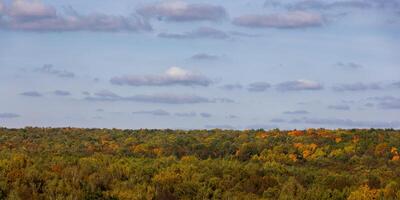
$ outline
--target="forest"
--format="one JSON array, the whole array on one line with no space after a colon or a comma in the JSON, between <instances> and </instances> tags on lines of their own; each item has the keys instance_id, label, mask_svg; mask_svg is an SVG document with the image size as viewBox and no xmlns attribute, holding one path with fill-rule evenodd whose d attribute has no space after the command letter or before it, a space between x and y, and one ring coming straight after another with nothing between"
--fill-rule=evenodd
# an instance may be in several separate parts
<instances>
[{"instance_id":1,"label":"forest","mask_svg":"<svg viewBox=\"0 0 400 200\"><path fill-rule=\"evenodd\" d=\"M219 130L156 130L146 129L132 130L110 129L54 128L41 128L28 127L19 129L0 128L0 199L49 199L54 200L103 199L107 200L142 199L166 200L173 199L266 199L292 200L307 199L313 200L336 199L341 200L400 199L400 131L391 129L337 129L333 130L321 129L293 130Z\"/></svg>"}]
</instances>

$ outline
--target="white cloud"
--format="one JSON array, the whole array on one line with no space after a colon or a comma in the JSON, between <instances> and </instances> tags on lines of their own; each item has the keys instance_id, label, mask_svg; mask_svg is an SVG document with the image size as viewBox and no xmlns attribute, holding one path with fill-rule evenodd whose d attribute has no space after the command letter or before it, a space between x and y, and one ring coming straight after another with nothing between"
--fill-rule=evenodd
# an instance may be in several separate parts
<instances>
[{"instance_id":1,"label":"white cloud","mask_svg":"<svg viewBox=\"0 0 400 200\"><path fill-rule=\"evenodd\" d=\"M160 75L151 75L143 76L131 75L127 75L119 77L115 77L110 80L111 83L117 85L143 86L169 86L173 85L192 86L206 86L211 85L212 81L206 77L200 74L196 73L177 67L172 67L166 70L164 74Z\"/></svg>"},{"instance_id":2,"label":"white cloud","mask_svg":"<svg viewBox=\"0 0 400 200\"><path fill-rule=\"evenodd\" d=\"M199 3L195 4L189 4L184 1L164 1L161 2L145 6L137 10L138 13L146 17L154 17L160 20L164 19L170 21L184 22L185 21L217 21L222 19L226 17L226 13L225 9L221 6L217 6L213 5Z\"/></svg>"},{"instance_id":3,"label":"white cloud","mask_svg":"<svg viewBox=\"0 0 400 200\"><path fill-rule=\"evenodd\" d=\"M141 17L132 15L128 17L103 14L94 14L84 15L80 14L71 8L69 8L69 12L65 13L62 15L58 13L54 7L42 3L42 1L36 0L14 0L9 7L3 9L6 16L1 19L0 24L0 29L10 30L47 32L54 31L58 32L67 31L104 31L108 32L113 31L149 31L152 29L149 23Z\"/></svg>"},{"instance_id":4,"label":"white cloud","mask_svg":"<svg viewBox=\"0 0 400 200\"><path fill-rule=\"evenodd\" d=\"M37 18L52 18L57 16L56 10L54 7L48 6L44 4L37 0L30 1L26 0L13 0L7 12L9 16L17 19L30 20Z\"/></svg>"},{"instance_id":5,"label":"white cloud","mask_svg":"<svg viewBox=\"0 0 400 200\"><path fill-rule=\"evenodd\" d=\"M322 84L319 83L314 81L308 80L298 80L294 81L289 81L281 83L276 86L278 90L285 91L293 91L310 90L322 90L323 88Z\"/></svg>"}]
</instances>

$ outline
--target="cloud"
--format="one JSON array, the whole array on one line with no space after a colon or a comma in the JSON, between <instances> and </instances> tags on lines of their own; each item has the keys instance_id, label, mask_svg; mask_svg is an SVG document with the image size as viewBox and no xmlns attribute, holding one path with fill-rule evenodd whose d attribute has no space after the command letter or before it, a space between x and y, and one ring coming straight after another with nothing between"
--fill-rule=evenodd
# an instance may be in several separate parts
<instances>
[{"instance_id":1,"label":"cloud","mask_svg":"<svg viewBox=\"0 0 400 200\"><path fill-rule=\"evenodd\" d=\"M335 64L335 66L345 69L359 69L363 68L363 66L359 64L351 62L347 63L339 62Z\"/></svg>"},{"instance_id":2,"label":"cloud","mask_svg":"<svg viewBox=\"0 0 400 200\"><path fill-rule=\"evenodd\" d=\"M72 72L71 72L64 70L55 69L53 65L49 64L45 64L43 67L35 69L35 71L40 73L52 75L57 76L63 78L74 78L75 76L76 75Z\"/></svg>"},{"instance_id":3,"label":"cloud","mask_svg":"<svg viewBox=\"0 0 400 200\"><path fill-rule=\"evenodd\" d=\"M245 37L251 38L260 37L263 35L261 34L256 34L248 33L237 31L229 31L230 34L234 36Z\"/></svg>"},{"instance_id":4,"label":"cloud","mask_svg":"<svg viewBox=\"0 0 400 200\"><path fill-rule=\"evenodd\" d=\"M337 110L347 110L345 111L350 110L350 107L347 105L330 105L329 104L328 109Z\"/></svg>"},{"instance_id":5,"label":"cloud","mask_svg":"<svg viewBox=\"0 0 400 200\"><path fill-rule=\"evenodd\" d=\"M44 96L40 93L36 91L28 91L26 92L21 93L19 94L23 96L34 97L40 97Z\"/></svg>"},{"instance_id":6,"label":"cloud","mask_svg":"<svg viewBox=\"0 0 400 200\"><path fill-rule=\"evenodd\" d=\"M235 90L239 90L243 88L243 86L241 84L237 83L235 84L226 84L220 87L221 89L226 90L230 90L228 91Z\"/></svg>"},{"instance_id":7,"label":"cloud","mask_svg":"<svg viewBox=\"0 0 400 200\"><path fill-rule=\"evenodd\" d=\"M144 114L147 115L162 116L169 116L170 114L170 113L166 111L161 109L156 109L158 110L144 111L136 111L131 113L135 115L140 115Z\"/></svg>"},{"instance_id":8,"label":"cloud","mask_svg":"<svg viewBox=\"0 0 400 200\"><path fill-rule=\"evenodd\" d=\"M391 96L386 96L382 97L372 97L367 99L372 100L376 102L377 102L378 107L382 109L400 109L400 98L395 97Z\"/></svg>"},{"instance_id":9,"label":"cloud","mask_svg":"<svg viewBox=\"0 0 400 200\"><path fill-rule=\"evenodd\" d=\"M2 1L0 1L0 19L4 11L4 5Z\"/></svg>"},{"instance_id":10,"label":"cloud","mask_svg":"<svg viewBox=\"0 0 400 200\"><path fill-rule=\"evenodd\" d=\"M190 86L206 86L211 85L212 81L203 75L191 72L178 67L172 67L166 70L164 74L160 75L135 76L127 76L115 77L110 80L111 83L117 85L141 86L169 86L173 85Z\"/></svg>"},{"instance_id":11,"label":"cloud","mask_svg":"<svg viewBox=\"0 0 400 200\"><path fill-rule=\"evenodd\" d=\"M3 119L7 119L16 118L20 117L20 115L13 113L0 113L0 118Z\"/></svg>"},{"instance_id":12,"label":"cloud","mask_svg":"<svg viewBox=\"0 0 400 200\"><path fill-rule=\"evenodd\" d=\"M85 100L92 101L107 101L112 102L121 101L149 103L172 104L187 104L208 103L228 103L229 99L217 98L211 99L194 95L187 95L165 94L142 95L126 96L127 97L120 96L112 92L106 90L102 90L104 91L97 92L92 95L85 98ZM229 100L232 101L234 100Z\"/></svg>"},{"instance_id":13,"label":"cloud","mask_svg":"<svg viewBox=\"0 0 400 200\"><path fill-rule=\"evenodd\" d=\"M276 88L281 91L294 91L311 90L322 90L323 88L323 86L319 83L314 81L306 80L298 80L294 81L291 81L283 82L277 85Z\"/></svg>"},{"instance_id":14,"label":"cloud","mask_svg":"<svg viewBox=\"0 0 400 200\"><path fill-rule=\"evenodd\" d=\"M370 8L374 6L371 4L371 1L365 0L347 0L333 1L327 2L329 1L315 0L302 0L304 1L297 2L293 4L291 4L287 6L289 9L298 10L318 9L325 10L329 9L346 8L356 8L361 9Z\"/></svg>"},{"instance_id":15,"label":"cloud","mask_svg":"<svg viewBox=\"0 0 400 200\"><path fill-rule=\"evenodd\" d=\"M11 5L8 9L8 10L7 14L11 17L22 20L40 19L47 18L52 18L57 16L56 9L53 7L45 5L39 1L17 0L16 1L12 1Z\"/></svg>"},{"instance_id":16,"label":"cloud","mask_svg":"<svg viewBox=\"0 0 400 200\"><path fill-rule=\"evenodd\" d=\"M233 20L233 24L246 27L253 28L305 28L322 26L324 23L323 17L319 14L302 11L295 11L286 13L263 15L257 15L251 14L238 17Z\"/></svg>"},{"instance_id":17,"label":"cloud","mask_svg":"<svg viewBox=\"0 0 400 200\"><path fill-rule=\"evenodd\" d=\"M140 16L134 15L127 17L102 14L97 14L81 15L71 8L67 8L65 13L61 14L52 6L43 4L41 1L37 0L33 1L29 0L18 0L12 1L9 6L5 8L5 12L3 14L7 17L3 17L0 22L0 29L20 31L54 32L77 31L103 31L107 32L124 31L149 31L152 29L149 23Z\"/></svg>"},{"instance_id":18,"label":"cloud","mask_svg":"<svg viewBox=\"0 0 400 200\"><path fill-rule=\"evenodd\" d=\"M199 53L194 55L190 58L193 60L204 60L211 61L218 60L219 58L219 56L207 54L205 53Z\"/></svg>"},{"instance_id":19,"label":"cloud","mask_svg":"<svg viewBox=\"0 0 400 200\"><path fill-rule=\"evenodd\" d=\"M282 123L287 121L284 119L278 118L274 118L270 120L270 122L277 123Z\"/></svg>"},{"instance_id":20,"label":"cloud","mask_svg":"<svg viewBox=\"0 0 400 200\"><path fill-rule=\"evenodd\" d=\"M56 90L52 93L55 95L60 96L69 96L72 94L68 91L60 90Z\"/></svg>"},{"instance_id":21,"label":"cloud","mask_svg":"<svg viewBox=\"0 0 400 200\"><path fill-rule=\"evenodd\" d=\"M254 82L256 83L252 83L248 85L247 90L251 92L261 92L265 91L272 86L268 83L264 82Z\"/></svg>"},{"instance_id":22,"label":"cloud","mask_svg":"<svg viewBox=\"0 0 400 200\"><path fill-rule=\"evenodd\" d=\"M398 81L391 84L392 87L400 89L400 81Z\"/></svg>"},{"instance_id":23,"label":"cloud","mask_svg":"<svg viewBox=\"0 0 400 200\"><path fill-rule=\"evenodd\" d=\"M228 115L227 118L230 119L235 119L240 118L238 116L234 115L230 114L232 115Z\"/></svg>"},{"instance_id":24,"label":"cloud","mask_svg":"<svg viewBox=\"0 0 400 200\"><path fill-rule=\"evenodd\" d=\"M366 83L356 82L358 83L347 84L343 84L335 86L333 88L334 91L344 92L347 91L353 91L351 92L360 91L375 90L379 90L383 89L382 85L378 83Z\"/></svg>"},{"instance_id":25,"label":"cloud","mask_svg":"<svg viewBox=\"0 0 400 200\"><path fill-rule=\"evenodd\" d=\"M195 112L182 112L178 113L173 114L178 117L193 117L197 116L197 113Z\"/></svg>"},{"instance_id":26,"label":"cloud","mask_svg":"<svg viewBox=\"0 0 400 200\"><path fill-rule=\"evenodd\" d=\"M309 114L309 112L305 110L296 110L294 111L287 111L283 112L283 114L294 115L300 115Z\"/></svg>"},{"instance_id":27,"label":"cloud","mask_svg":"<svg viewBox=\"0 0 400 200\"><path fill-rule=\"evenodd\" d=\"M278 128L278 126L270 124L252 124L254 125L249 125L245 128L248 129L256 129L254 130L259 129L269 130L273 129Z\"/></svg>"},{"instance_id":28,"label":"cloud","mask_svg":"<svg viewBox=\"0 0 400 200\"><path fill-rule=\"evenodd\" d=\"M212 117L212 114L208 113L203 113L205 112L201 113L200 112L200 116L204 118L208 118Z\"/></svg>"},{"instance_id":29,"label":"cloud","mask_svg":"<svg viewBox=\"0 0 400 200\"><path fill-rule=\"evenodd\" d=\"M234 128L236 127L230 125L226 125L222 124L223 125L205 125L205 128L208 129L220 129L233 130L238 128Z\"/></svg>"},{"instance_id":30,"label":"cloud","mask_svg":"<svg viewBox=\"0 0 400 200\"><path fill-rule=\"evenodd\" d=\"M372 107L376 106L372 103L367 103L363 105L366 107Z\"/></svg>"},{"instance_id":31,"label":"cloud","mask_svg":"<svg viewBox=\"0 0 400 200\"><path fill-rule=\"evenodd\" d=\"M300 119L294 119L289 122L290 123L298 124L299 123L327 126L343 127L360 128L395 128L400 127L400 121L385 122L381 121L356 121L348 119L323 118L302 118Z\"/></svg>"},{"instance_id":32,"label":"cloud","mask_svg":"<svg viewBox=\"0 0 400 200\"><path fill-rule=\"evenodd\" d=\"M228 39L229 37L230 36L226 33L217 29L209 27L201 27L192 31L178 34L176 33L161 33L157 35L162 38L177 39L205 39L203 38L210 39Z\"/></svg>"},{"instance_id":33,"label":"cloud","mask_svg":"<svg viewBox=\"0 0 400 200\"><path fill-rule=\"evenodd\" d=\"M224 19L227 15L225 10L222 6L218 6L200 3L193 4L189 4L183 1L166 1L148 5L138 9L137 12L141 15L145 17L153 17L162 20L173 21L178 22L201 21L218 21Z\"/></svg>"}]
</instances>

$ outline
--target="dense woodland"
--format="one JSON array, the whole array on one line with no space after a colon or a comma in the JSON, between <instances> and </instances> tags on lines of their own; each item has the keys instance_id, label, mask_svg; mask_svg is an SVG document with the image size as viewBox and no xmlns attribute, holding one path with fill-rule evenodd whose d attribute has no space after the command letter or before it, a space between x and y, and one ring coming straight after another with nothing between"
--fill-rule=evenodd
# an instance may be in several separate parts
<instances>
[{"instance_id":1,"label":"dense woodland","mask_svg":"<svg viewBox=\"0 0 400 200\"><path fill-rule=\"evenodd\" d=\"M400 131L390 129L382 130L370 129L336 130L314 129L287 131L273 130L268 131L258 130L235 131L231 130L145 130L93 129L63 128L29 128L15 129L0 128L0 199L110 199L283 199L287 200L306 199L318 200L323 199L400 199Z\"/></svg>"}]
</instances>

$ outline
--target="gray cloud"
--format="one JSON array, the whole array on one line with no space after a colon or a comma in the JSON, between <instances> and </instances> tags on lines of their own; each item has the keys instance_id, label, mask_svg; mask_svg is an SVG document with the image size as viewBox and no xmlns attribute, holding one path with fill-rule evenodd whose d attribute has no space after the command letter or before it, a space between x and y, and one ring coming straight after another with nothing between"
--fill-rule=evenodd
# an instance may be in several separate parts
<instances>
[{"instance_id":1,"label":"gray cloud","mask_svg":"<svg viewBox=\"0 0 400 200\"><path fill-rule=\"evenodd\" d=\"M278 14L260 15L244 15L236 18L232 21L235 25L247 27L252 28L301 28L316 27L324 25L324 20L322 16L318 14L302 11L293 11L295 12L290 12Z\"/></svg>"},{"instance_id":2,"label":"gray cloud","mask_svg":"<svg viewBox=\"0 0 400 200\"><path fill-rule=\"evenodd\" d=\"M208 129L222 129L231 130L238 129L235 127L230 125L226 125L223 124L219 125L205 125L205 128Z\"/></svg>"},{"instance_id":3,"label":"gray cloud","mask_svg":"<svg viewBox=\"0 0 400 200\"><path fill-rule=\"evenodd\" d=\"M199 53L194 55L190 58L193 60L206 60L211 61L218 60L219 58L219 56L207 54L205 53Z\"/></svg>"},{"instance_id":4,"label":"gray cloud","mask_svg":"<svg viewBox=\"0 0 400 200\"><path fill-rule=\"evenodd\" d=\"M127 76L115 77L110 80L111 83L117 85L143 86L169 86L173 85L190 86L206 86L211 85L212 81L203 75L194 73L177 67L172 67L167 70L163 75L159 75L137 76Z\"/></svg>"},{"instance_id":5,"label":"gray cloud","mask_svg":"<svg viewBox=\"0 0 400 200\"><path fill-rule=\"evenodd\" d=\"M228 39L229 37L230 36L226 33L220 30L214 28L208 27L201 27L192 31L178 34L176 33L162 33L158 34L158 36L163 38L178 39L201 39L205 38L210 39Z\"/></svg>"},{"instance_id":6,"label":"gray cloud","mask_svg":"<svg viewBox=\"0 0 400 200\"><path fill-rule=\"evenodd\" d=\"M376 106L372 103L367 103L363 105L366 107L372 107Z\"/></svg>"},{"instance_id":7,"label":"gray cloud","mask_svg":"<svg viewBox=\"0 0 400 200\"><path fill-rule=\"evenodd\" d=\"M72 94L68 91L60 90L56 90L52 93L55 95L60 96L69 96Z\"/></svg>"},{"instance_id":8,"label":"gray cloud","mask_svg":"<svg viewBox=\"0 0 400 200\"><path fill-rule=\"evenodd\" d=\"M5 7L2 1L0 1L0 17L1 17L4 11L4 7Z\"/></svg>"},{"instance_id":9,"label":"gray cloud","mask_svg":"<svg viewBox=\"0 0 400 200\"><path fill-rule=\"evenodd\" d=\"M208 113L203 113L205 112L201 113L200 112L200 116L204 118L208 118L212 117L212 114Z\"/></svg>"},{"instance_id":10,"label":"gray cloud","mask_svg":"<svg viewBox=\"0 0 400 200\"><path fill-rule=\"evenodd\" d=\"M283 114L294 115L300 115L309 114L309 112L305 110L296 110L294 111L287 111L283 112Z\"/></svg>"},{"instance_id":11,"label":"gray cloud","mask_svg":"<svg viewBox=\"0 0 400 200\"><path fill-rule=\"evenodd\" d=\"M55 69L53 65L49 64L45 64L43 67L35 69L36 72L52 75L63 78L71 78L75 77L75 74L72 72L71 72L64 70Z\"/></svg>"},{"instance_id":12,"label":"gray cloud","mask_svg":"<svg viewBox=\"0 0 400 200\"><path fill-rule=\"evenodd\" d=\"M226 84L220 87L221 89L226 90L230 90L228 91L235 90L239 90L243 88L243 86L241 84L237 83L235 84Z\"/></svg>"},{"instance_id":13,"label":"gray cloud","mask_svg":"<svg viewBox=\"0 0 400 200\"><path fill-rule=\"evenodd\" d=\"M150 31L151 27L149 23L141 17L132 15L128 17L102 14L97 14L81 15L71 8L66 8L66 12L62 14L59 14L54 7L44 4L40 1L33 1L21 0L19 1L12 1L11 4L4 9L3 13L6 17L0 18L0 29L24 31L36 31L40 32L51 31L57 32L72 31L104 31L108 32L121 31Z\"/></svg>"},{"instance_id":14,"label":"gray cloud","mask_svg":"<svg viewBox=\"0 0 400 200\"><path fill-rule=\"evenodd\" d=\"M170 114L170 113L166 111L161 109L156 109L158 110L142 111L136 111L131 113L135 115L140 115L144 114L147 115L162 116L169 116Z\"/></svg>"},{"instance_id":15,"label":"gray cloud","mask_svg":"<svg viewBox=\"0 0 400 200\"><path fill-rule=\"evenodd\" d=\"M265 91L272 86L268 83L264 82L254 82L256 83L252 83L248 85L247 90L251 92L261 92Z\"/></svg>"},{"instance_id":16,"label":"gray cloud","mask_svg":"<svg viewBox=\"0 0 400 200\"><path fill-rule=\"evenodd\" d=\"M345 111L350 110L350 107L347 105L330 105L329 104L328 109L337 110L347 110Z\"/></svg>"},{"instance_id":17,"label":"gray cloud","mask_svg":"<svg viewBox=\"0 0 400 200\"><path fill-rule=\"evenodd\" d=\"M392 87L400 89L400 81L398 81L391 84Z\"/></svg>"},{"instance_id":18,"label":"gray cloud","mask_svg":"<svg viewBox=\"0 0 400 200\"><path fill-rule=\"evenodd\" d=\"M44 96L40 93L36 91L28 91L26 92L21 93L19 94L23 96L34 97L40 97Z\"/></svg>"},{"instance_id":19,"label":"gray cloud","mask_svg":"<svg viewBox=\"0 0 400 200\"><path fill-rule=\"evenodd\" d=\"M270 124L252 124L254 125L249 125L245 128L248 129L261 129L268 130L278 128L278 126Z\"/></svg>"},{"instance_id":20,"label":"gray cloud","mask_svg":"<svg viewBox=\"0 0 400 200\"><path fill-rule=\"evenodd\" d=\"M187 104L208 103L228 103L228 100L217 98L211 99L194 95L187 95L165 94L143 95L137 95L124 97L116 94L106 90L94 93L94 95L86 97L85 100L92 101L107 101L112 102L121 101L125 101L149 103L172 104Z\"/></svg>"},{"instance_id":21,"label":"gray cloud","mask_svg":"<svg viewBox=\"0 0 400 200\"><path fill-rule=\"evenodd\" d=\"M183 1L166 1L148 5L138 9L137 12L141 15L147 17L154 17L160 20L174 21L177 22L200 21L218 21L224 19L227 15L225 10L222 6L218 6L206 4L199 3L195 4L189 4Z\"/></svg>"},{"instance_id":22,"label":"gray cloud","mask_svg":"<svg viewBox=\"0 0 400 200\"><path fill-rule=\"evenodd\" d=\"M270 120L270 122L277 123L282 123L287 121L284 119L278 118L274 118Z\"/></svg>"},{"instance_id":23,"label":"gray cloud","mask_svg":"<svg viewBox=\"0 0 400 200\"><path fill-rule=\"evenodd\" d=\"M251 38L260 37L263 35L261 34L256 34L248 33L237 31L229 31L229 33L233 36L246 37Z\"/></svg>"},{"instance_id":24,"label":"gray cloud","mask_svg":"<svg viewBox=\"0 0 400 200\"><path fill-rule=\"evenodd\" d=\"M302 0L304 1L297 2L286 6L288 9L299 10L320 9L318 10L341 9L373 9L380 10L385 9L396 10L400 8L400 1L396 0L338 0L334 1L312 0Z\"/></svg>"},{"instance_id":25,"label":"gray cloud","mask_svg":"<svg viewBox=\"0 0 400 200\"><path fill-rule=\"evenodd\" d=\"M181 113L176 113L173 115L180 117L193 117L197 116L197 113L195 112L179 112Z\"/></svg>"},{"instance_id":26,"label":"gray cloud","mask_svg":"<svg viewBox=\"0 0 400 200\"><path fill-rule=\"evenodd\" d=\"M283 82L277 85L276 86L277 89L281 91L294 91L311 90L322 90L323 88L322 84L319 83L314 81L306 80L297 80L295 81L291 81Z\"/></svg>"},{"instance_id":27,"label":"gray cloud","mask_svg":"<svg viewBox=\"0 0 400 200\"><path fill-rule=\"evenodd\" d=\"M235 119L240 118L238 116L234 115L230 114L232 115L229 115L225 118L231 119Z\"/></svg>"},{"instance_id":28,"label":"gray cloud","mask_svg":"<svg viewBox=\"0 0 400 200\"><path fill-rule=\"evenodd\" d=\"M16 118L20 117L20 115L13 113L0 113L0 118L5 119Z\"/></svg>"},{"instance_id":29,"label":"gray cloud","mask_svg":"<svg viewBox=\"0 0 400 200\"><path fill-rule=\"evenodd\" d=\"M372 8L373 4L369 1L365 0L351 0L331 1L330 2L319 0L302 0L304 1L297 2L293 4L286 6L290 9L297 10L318 9L327 10L327 9L348 8L360 8L358 9Z\"/></svg>"},{"instance_id":30,"label":"gray cloud","mask_svg":"<svg viewBox=\"0 0 400 200\"><path fill-rule=\"evenodd\" d=\"M214 98L213 100L214 102L225 103L235 103L235 101L231 99L227 98Z\"/></svg>"},{"instance_id":31,"label":"gray cloud","mask_svg":"<svg viewBox=\"0 0 400 200\"><path fill-rule=\"evenodd\" d=\"M347 84L343 84L335 86L333 88L334 91L338 91L342 92L347 91L353 91L351 92L358 91L376 90L380 90L383 89L382 85L379 83L364 83L356 82L358 83Z\"/></svg>"},{"instance_id":32,"label":"gray cloud","mask_svg":"<svg viewBox=\"0 0 400 200\"><path fill-rule=\"evenodd\" d=\"M360 128L395 128L400 127L400 121L385 122L381 121L356 121L348 119L340 119L320 118L303 118L299 119L294 119L289 122L290 123L298 124L299 123L327 126L345 127Z\"/></svg>"},{"instance_id":33,"label":"gray cloud","mask_svg":"<svg viewBox=\"0 0 400 200\"><path fill-rule=\"evenodd\" d=\"M386 96L382 97L372 97L367 99L372 100L376 102L377 102L378 107L382 109L400 109L400 98L395 97L391 96Z\"/></svg>"},{"instance_id":34,"label":"gray cloud","mask_svg":"<svg viewBox=\"0 0 400 200\"><path fill-rule=\"evenodd\" d=\"M340 62L339 62L335 64L335 66L345 69L359 69L363 68L363 66L359 64L351 62L346 63Z\"/></svg>"}]
</instances>

